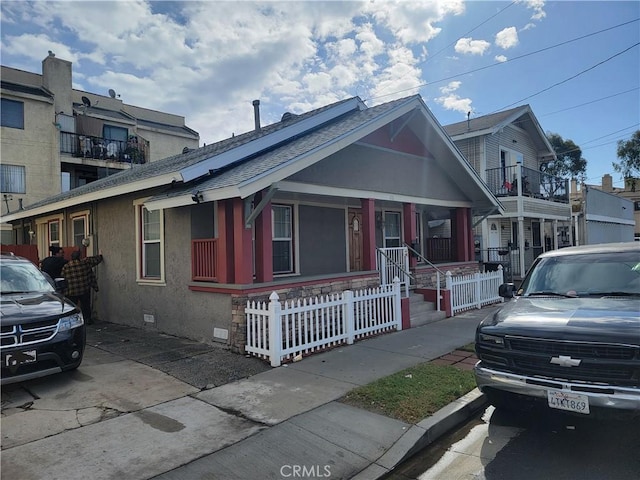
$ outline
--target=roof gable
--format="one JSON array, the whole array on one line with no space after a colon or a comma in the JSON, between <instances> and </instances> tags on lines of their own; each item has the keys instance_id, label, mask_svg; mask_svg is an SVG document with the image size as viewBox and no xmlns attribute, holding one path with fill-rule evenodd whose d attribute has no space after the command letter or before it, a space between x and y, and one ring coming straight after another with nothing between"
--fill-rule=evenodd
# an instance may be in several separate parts
<instances>
[{"instance_id":1,"label":"roof gable","mask_svg":"<svg viewBox=\"0 0 640 480\"><path fill-rule=\"evenodd\" d=\"M447 125L443 127L447 134L455 141L486 135L492 135L498 132L508 125L512 125L525 131L529 134L537 148L540 155L551 156L555 157L555 153L543 130L529 105L524 105L507 110Z\"/></svg>"}]
</instances>

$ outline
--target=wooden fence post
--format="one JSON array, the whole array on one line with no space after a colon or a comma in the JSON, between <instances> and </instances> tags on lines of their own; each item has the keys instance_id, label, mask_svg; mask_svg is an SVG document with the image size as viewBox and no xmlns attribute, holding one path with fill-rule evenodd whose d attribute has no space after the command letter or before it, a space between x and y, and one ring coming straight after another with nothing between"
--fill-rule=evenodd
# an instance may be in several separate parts
<instances>
[{"instance_id":1,"label":"wooden fence post","mask_svg":"<svg viewBox=\"0 0 640 480\"><path fill-rule=\"evenodd\" d=\"M268 322L269 328L269 348L270 362L272 367L277 367L281 365L282 351L282 331L281 308L278 295L275 291L270 295L269 312L269 318Z\"/></svg>"},{"instance_id":2,"label":"wooden fence post","mask_svg":"<svg viewBox=\"0 0 640 480\"><path fill-rule=\"evenodd\" d=\"M482 280L480 272L476 272L475 275L475 289L476 303L476 307L477 309L481 309L481 284Z\"/></svg>"},{"instance_id":3,"label":"wooden fence post","mask_svg":"<svg viewBox=\"0 0 640 480\"><path fill-rule=\"evenodd\" d=\"M394 307L395 312L394 312L396 323L396 330L401 332L402 328L402 315L401 298L401 294L400 279L396 276L393 280Z\"/></svg>"},{"instance_id":4,"label":"wooden fence post","mask_svg":"<svg viewBox=\"0 0 640 480\"><path fill-rule=\"evenodd\" d=\"M348 343L350 345L354 343L355 319L354 310L355 307L354 302L354 296L353 291L349 290L343 291L343 297L345 312L344 318L346 323L345 328L347 345Z\"/></svg>"},{"instance_id":5,"label":"wooden fence post","mask_svg":"<svg viewBox=\"0 0 640 480\"><path fill-rule=\"evenodd\" d=\"M445 272L445 285L447 290L449 290L450 294L450 310L453 316L455 314L454 305L454 293L452 283L452 275L450 271Z\"/></svg>"}]
</instances>

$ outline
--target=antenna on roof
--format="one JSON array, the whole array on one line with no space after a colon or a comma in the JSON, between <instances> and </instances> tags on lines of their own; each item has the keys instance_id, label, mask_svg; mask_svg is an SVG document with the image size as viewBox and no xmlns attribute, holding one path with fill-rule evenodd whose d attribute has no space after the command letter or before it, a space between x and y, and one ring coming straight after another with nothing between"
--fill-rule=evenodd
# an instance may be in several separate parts
<instances>
[{"instance_id":1,"label":"antenna on roof","mask_svg":"<svg viewBox=\"0 0 640 480\"><path fill-rule=\"evenodd\" d=\"M113 89L109 89L108 92L109 96L112 98L116 98L116 93Z\"/></svg>"},{"instance_id":2,"label":"antenna on roof","mask_svg":"<svg viewBox=\"0 0 640 480\"><path fill-rule=\"evenodd\" d=\"M91 101L86 96L82 96L81 98L83 103L86 108L91 107Z\"/></svg>"}]
</instances>

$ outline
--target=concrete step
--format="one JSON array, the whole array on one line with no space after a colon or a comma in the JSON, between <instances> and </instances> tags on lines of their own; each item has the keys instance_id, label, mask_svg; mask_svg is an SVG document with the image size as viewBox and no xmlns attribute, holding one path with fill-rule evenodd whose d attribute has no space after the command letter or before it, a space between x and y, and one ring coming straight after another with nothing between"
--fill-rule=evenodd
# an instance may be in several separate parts
<instances>
[{"instance_id":1,"label":"concrete step","mask_svg":"<svg viewBox=\"0 0 640 480\"><path fill-rule=\"evenodd\" d=\"M411 292L409 297L410 301L410 323L412 328L441 320L447 317L444 311L437 312L436 308L436 304L433 302L424 301L424 295Z\"/></svg>"},{"instance_id":2,"label":"concrete step","mask_svg":"<svg viewBox=\"0 0 640 480\"><path fill-rule=\"evenodd\" d=\"M446 317L446 312L442 311L437 311L433 310L431 311L427 311L414 315L413 313L410 317L410 324L412 328L424 325L445 319Z\"/></svg>"}]
</instances>

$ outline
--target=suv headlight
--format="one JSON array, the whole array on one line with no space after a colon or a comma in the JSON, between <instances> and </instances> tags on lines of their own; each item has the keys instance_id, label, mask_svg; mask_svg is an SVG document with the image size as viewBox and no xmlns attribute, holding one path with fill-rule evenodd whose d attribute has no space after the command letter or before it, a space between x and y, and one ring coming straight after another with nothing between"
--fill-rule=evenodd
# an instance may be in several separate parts
<instances>
[{"instance_id":1,"label":"suv headlight","mask_svg":"<svg viewBox=\"0 0 640 480\"><path fill-rule=\"evenodd\" d=\"M478 338L479 338L480 343L487 344L493 346L500 347L504 347L504 338L499 336L491 335L480 333Z\"/></svg>"},{"instance_id":2,"label":"suv headlight","mask_svg":"<svg viewBox=\"0 0 640 480\"><path fill-rule=\"evenodd\" d=\"M81 313L75 313L65 317L60 318L58 323L59 331L66 331L82 326L84 323L84 321Z\"/></svg>"}]
</instances>

